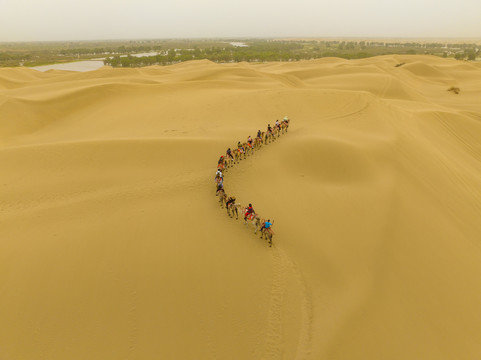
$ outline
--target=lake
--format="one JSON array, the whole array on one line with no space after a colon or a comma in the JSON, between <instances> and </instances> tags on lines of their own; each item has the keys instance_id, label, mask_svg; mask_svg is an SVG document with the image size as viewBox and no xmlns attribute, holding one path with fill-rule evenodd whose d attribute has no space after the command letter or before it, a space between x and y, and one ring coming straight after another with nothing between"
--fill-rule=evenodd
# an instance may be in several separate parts
<instances>
[{"instance_id":1,"label":"lake","mask_svg":"<svg viewBox=\"0 0 481 360\"><path fill-rule=\"evenodd\" d=\"M103 60L87 60L85 61L81 61L65 63L54 64L41 66L31 67L31 69L37 70L43 72L50 70L56 70L75 71L84 72L89 71L96 70L104 66Z\"/></svg>"},{"instance_id":2,"label":"lake","mask_svg":"<svg viewBox=\"0 0 481 360\"><path fill-rule=\"evenodd\" d=\"M43 72L50 70L58 70L73 71L84 72L89 71L96 70L104 66L103 60L106 58L100 58L96 59L79 61L74 62L62 63L47 65L32 67L30 68L36 70ZM136 57L153 56L158 55L158 52L150 52L148 53L144 53L132 54L130 55ZM120 57L125 57L128 55L123 55Z\"/></svg>"}]
</instances>

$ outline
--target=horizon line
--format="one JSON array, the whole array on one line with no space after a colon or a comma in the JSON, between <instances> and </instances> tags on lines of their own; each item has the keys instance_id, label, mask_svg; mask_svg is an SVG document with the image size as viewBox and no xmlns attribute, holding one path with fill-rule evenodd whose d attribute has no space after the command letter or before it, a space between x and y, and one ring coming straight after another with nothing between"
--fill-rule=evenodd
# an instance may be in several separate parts
<instances>
[{"instance_id":1,"label":"horizon line","mask_svg":"<svg viewBox=\"0 0 481 360\"><path fill-rule=\"evenodd\" d=\"M206 37L175 37L149 38L145 37L131 38L120 38L76 39L50 40L0 40L0 44L10 43L53 43L76 42L104 42L127 41L155 41L178 40L284 40L288 41L315 40L340 40L357 40L361 39L378 40L396 40L400 41L409 40L419 40L423 41L434 40L454 40L459 41L468 40L472 40L476 42L481 42L481 36L458 36L454 37L444 36L418 36L414 37L410 36L228 36Z\"/></svg>"}]
</instances>

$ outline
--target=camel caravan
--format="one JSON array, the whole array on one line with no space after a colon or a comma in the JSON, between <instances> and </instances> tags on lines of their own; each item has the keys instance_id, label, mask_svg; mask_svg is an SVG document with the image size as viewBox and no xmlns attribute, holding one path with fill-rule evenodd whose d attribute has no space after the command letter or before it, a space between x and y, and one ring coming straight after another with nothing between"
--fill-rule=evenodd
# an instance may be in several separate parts
<instances>
[{"instance_id":1,"label":"camel caravan","mask_svg":"<svg viewBox=\"0 0 481 360\"><path fill-rule=\"evenodd\" d=\"M274 233L272 229L273 221L262 218L254 210L251 203L246 207L241 206L241 204L236 202L236 197L227 195L224 189L224 177L223 173L248 156L252 155L263 146L269 144L288 131L289 121L287 115L280 123L277 119L273 128L269 123L265 132L258 130L257 136L253 139L250 135L244 143L238 142L237 149L228 148L225 156L223 155L219 158L215 177L216 189L216 194L219 198L220 207L225 208L229 217L239 219L239 213L244 214L244 224L248 227L250 223L254 228L255 235L259 231L260 237L266 239L270 247L272 246L272 240Z\"/></svg>"}]
</instances>

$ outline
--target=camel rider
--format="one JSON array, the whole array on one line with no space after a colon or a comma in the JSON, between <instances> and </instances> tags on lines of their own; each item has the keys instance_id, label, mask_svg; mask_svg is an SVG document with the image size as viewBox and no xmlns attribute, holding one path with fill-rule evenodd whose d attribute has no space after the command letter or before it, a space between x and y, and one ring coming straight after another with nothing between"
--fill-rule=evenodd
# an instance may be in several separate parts
<instances>
[{"instance_id":1,"label":"camel rider","mask_svg":"<svg viewBox=\"0 0 481 360\"><path fill-rule=\"evenodd\" d=\"M247 140L248 145L251 147L252 147L253 140L252 139L250 135Z\"/></svg>"},{"instance_id":2,"label":"camel rider","mask_svg":"<svg viewBox=\"0 0 481 360\"><path fill-rule=\"evenodd\" d=\"M224 164L224 156L221 156L218 161L218 165Z\"/></svg>"},{"instance_id":3,"label":"camel rider","mask_svg":"<svg viewBox=\"0 0 481 360\"><path fill-rule=\"evenodd\" d=\"M244 153L244 149L243 146L240 141L239 141L237 145L238 149L238 150L240 153Z\"/></svg>"},{"instance_id":4,"label":"camel rider","mask_svg":"<svg viewBox=\"0 0 481 360\"><path fill-rule=\"evenodd\" d=\"M261 138L262 136L262 134L260 130L258 130L257 134L257 138Z\"/></svg>"},{"instance_id":5,"label":"camel rider","mask_svg":"<svg viewBox=\"0 0 481 360\"><path fill-rule=\"evenodd\" d=\"M234 197L229 197L227 201L226 202L226 208L228 208L230 204L234 204L236 200L236 198Z\"/></svg>"},{"instance_id":6,"label":"camel rider","mask_svg":"<svg viewBox=\"0 0 481 360\"><path fill-rule=\"evenodd\" d=\"M278 128L280 128L280 125L279 120L276 120L275 126Z\"/></svg>"},{"instance_id":7,"label":"camel rider","mask_svg":"<svg viewBox=\"0 0 481 360\"><path fill-rule=\"evenodd\" d=\"M249 203L249 205L245 212L245 215L244 220L246 221L249 215L254 214L255 214L255 212L252 206L253 205Z\"/></svg>"},{"instance_id":8,"label":"camel rider","mask_svg":"<svg viewBox=\"0 0 481 360\"><path fill-rule=\"evenodd\" d=\"M267 129L268 133L272 133L272 129L269 123Z\"/></svg>"},{"instance_id":9,"label":"camel rider","mask_svg":"<svg viewBox=\"0 0 481 360\"><path fill-rule=\"evenodd\" d=\"M223 183L222 181L218 183L217 186L216 193L217 193L222 190L223 190Z\"/></svg>"},{"instance_id":10,"label":"camel rider","mask_svg":"<svg viewBox=\"0 0 481 360\"><path fill-rule=\"evenodd\" d=\"M216 172L215 178L219 177L223 179L223 175L221 171L221 170L218 169Z\"/></svg>"},{"instance_id":11,"label":"camel rider","mask_svg":"<svg viewBox=\"0 0 481 360\"><path fill-rule=\"evenodd\" d=\"M261 228L261 232L264 229L269 230L271 228L272 224L270 221L270 219L266 221L265 221Z\"/></svg>"},{"instance_id":12,"label":"camel rider","mask_svg":"<svg viewBox=\"0 0 481 360\"><path fill-rule=\"evenodd\" d=\"M234 159L232 153L231 149L229 148L228 148L226 153L228 157L232 158L233 159Z\"/></svg>"}]
</instances>

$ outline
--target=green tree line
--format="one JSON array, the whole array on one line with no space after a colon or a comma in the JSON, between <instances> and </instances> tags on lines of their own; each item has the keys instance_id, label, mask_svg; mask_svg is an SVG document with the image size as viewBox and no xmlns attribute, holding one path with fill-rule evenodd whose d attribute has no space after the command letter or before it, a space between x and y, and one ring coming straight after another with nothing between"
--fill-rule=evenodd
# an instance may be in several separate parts
<instances>
[{"instance_id":1,"label":"green tree line","mask_svg":"<svg viewBox=\"0 0 481 360\"><path fill-rule=\"evenodd\" d=\"M0 66L31 66L106 57L105 64L117 67L133 67L153 65L164 65L196 59L206 59L216 62L236 62L295 61L326 57L338 57L348 59L357 59L381 55L400 54L427 54L464 60L475 60L481 56L479 44L469 43L411 42L392 42L365 40L354 41L342 40L284 40L262 39L154 39L152 40L133 40L61 42L9 43L0 43ZM160 55L141 57L131 56L135 53L155 52ZM244 42L248 47L235 47L230 42Z\"/></svg>"}]
</instances>

